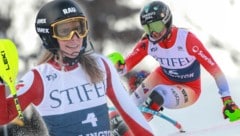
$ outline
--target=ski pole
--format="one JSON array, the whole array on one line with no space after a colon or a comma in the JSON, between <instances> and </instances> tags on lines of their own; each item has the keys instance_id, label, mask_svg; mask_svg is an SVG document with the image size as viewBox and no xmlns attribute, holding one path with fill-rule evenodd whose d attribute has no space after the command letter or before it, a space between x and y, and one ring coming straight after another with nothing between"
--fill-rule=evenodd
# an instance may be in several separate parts
<instances>
[{"instance_id":1,"label":"ski pole","mask_svg":"<svg viewBox=\"0 0 240 136\"><path fill-rule=\"evenodd\" d=\"M18 71L18 53L15 45L11 40L7 39L0 39L0 57L1 55L0 64L0 76L7 84L9 86L10 92L13 97L16 108L18 113L18 117L21 119L23 119L23 115L18 99L15 86L15 82L17 77Z\"/></svg>"},{"instance_id":2,"label":"ski pole","mask_svg":"<svg viewBox=\"0 0 240 136\"><path fill-rule=\"evenodd\" d=\"M165 115L164 114L154 110L148 108L143 106L141 106L139 107L140 111L147 113L149 113L153 115L155 115L166 120L167 121L172 124L178 129L179 129L180 132L183 133L185 132L183 129L181 124L173 119Z\"/></svg>"}]
</instances>

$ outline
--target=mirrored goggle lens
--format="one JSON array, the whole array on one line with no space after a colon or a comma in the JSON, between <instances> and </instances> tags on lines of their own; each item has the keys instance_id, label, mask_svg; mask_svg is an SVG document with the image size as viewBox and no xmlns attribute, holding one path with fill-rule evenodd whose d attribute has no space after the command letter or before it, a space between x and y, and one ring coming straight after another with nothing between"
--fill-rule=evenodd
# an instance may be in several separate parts
<instances>
[{"instance_id":1,"label":"mirrored goggle lens","mask_svg":"<svg viewBox=\"0 0 240 136\"><path fill-rule=\"evenodd\" d=\"M84 17L75 17L77 18L72 18L60 21L55 23L51 25L53 29L53 37L62 40L70 40L74 34L77 34L80 38L84 38L87 34L88 31L86 18Z\"/></svg>"},{"instance_id":2,"label":"mirrored goggle lens","mask_svg":"<svg viewBox=\"0 0 240 136\"><path fill-rule=\"evenodd\" d=\"M160 33L162 30L163 32L163 30L165 26L161 21L158 21L154 22L144 25L143 26L145 32L150 35L153 31L154 32Z\"/></svg>"}]
</instances>

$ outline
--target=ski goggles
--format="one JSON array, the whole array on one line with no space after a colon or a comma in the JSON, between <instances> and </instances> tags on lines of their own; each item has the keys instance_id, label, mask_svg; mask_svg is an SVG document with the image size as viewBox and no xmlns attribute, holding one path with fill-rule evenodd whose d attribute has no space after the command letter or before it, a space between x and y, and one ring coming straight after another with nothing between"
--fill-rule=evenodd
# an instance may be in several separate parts
<instances>
[{"instance_id":1,"label":"ski goggles","mask_svg":"<svg viewBox=\"0 0 240 136\"><path fill-rule=\"evenodd\" d=\"M156 32L159 33L163 31L165 27L164 23L160 21L156 21L148 24L143 25L144 30L149 36L152 32Z\"/></svg>"},{"instance_id":2,"label":"ski goggles","mask_svg":"<svg viewBox=\"0 0 240 136\"><path fill-rule=\"evenodd\" d=\"M53 37L60 40L70 40L74 34L76 34L81 38L87 37L86 36L88 32L87 21L88 20L84 17L73 17L75 18L71 18L63 20L57 22L52 24L51 26L53 30Z\"/></svg>"}]
</instances>

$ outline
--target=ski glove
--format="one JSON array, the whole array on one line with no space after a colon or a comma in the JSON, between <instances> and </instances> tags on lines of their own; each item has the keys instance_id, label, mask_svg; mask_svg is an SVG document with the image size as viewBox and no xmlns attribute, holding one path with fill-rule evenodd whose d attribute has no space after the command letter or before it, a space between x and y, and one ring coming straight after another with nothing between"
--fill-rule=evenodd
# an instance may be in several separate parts
<instances>
[{"instance_id":1,"label":"ski glove","mask_svg":"<svg viewBox=\"0 0 240 136\"><path fill-rule=\"evenodd\" d=\"M112 62L118 71L123 71L125 63L123 55L118 52L114 52L112 53L107 56Z\"/></svg>"},{"instance_id":2,"label":"ski glove","mask_svg":"<svg viewBox=\"0 0 240 136\"><path fill-rule=\"evenodd\" d=\"M235 121L240 120L240 110L239 108L232 99L231 96L225 96L227 97L222 97L223 105L224 103L223 111L224 119L230 118L229 119L230 123L231 122Z\"/></svg>"},{"instance_id":3,"label":"ski glove","mask_svg":"<svg viewBox=\"0 0 240 136\"><path fill-rule=\"evenodd\" d=\"M148 71L142 70L140 71L134 72L127 75L127 82L130 89L129 92L130 90L130 94L134 92L137 88L150 73Z\"/></svg>"}]
</instances>

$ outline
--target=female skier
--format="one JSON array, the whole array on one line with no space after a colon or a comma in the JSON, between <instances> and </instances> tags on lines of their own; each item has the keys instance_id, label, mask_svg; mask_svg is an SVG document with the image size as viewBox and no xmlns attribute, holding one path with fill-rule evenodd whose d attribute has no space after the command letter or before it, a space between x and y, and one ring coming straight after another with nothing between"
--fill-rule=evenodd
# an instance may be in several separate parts
<instances>
[{"instance_id":1,"label":"female skier","mask_svg":"<svg viewBox=\"0 0 240 136\"><path fill-rule=\"evenodd\" d=\"M148 136L153 135L149 125L128 95L125 89L122 85L117 72L111 62L101 55L86 50L90 45L87 38L88 32L87 19L80 7L75 1L67 0L55 0L44 5L37 14L35 26L38 34L43 42L43 46L47 49L40 61L38 65L33 68L22 77L17 86L18 90L17 93L22 111L32 103L39 113L46 125L51 136L77 136L100 135L111 136L106 95L109 97L131 130L131 134ZM3 83L0 86L0 124L4 124L8 123L18 115L14 102L13 97L5 97L5 87Z\"/></svg>"},{"instance_id":2,"label":"female skier","mask_svg":"<svg viewBox=\"0 0 240 136\"><path fill-rule=\"evenodd\" d=\"M175 109L184 108L194 104L198 99L201 93L201 87L200 66L202 66L212 75L216 82L223 104L223 115L225 119L229 118L231 122L240 119L240 110L231 97L228 84L223 72L211 55L198 38L191 32L186 29L176 27L172 25L172 16L171 11L167 5L160 1L153 1L148 4L141 10L140 17L141 24L145 32L144 36L135 46L132 52L124 59L120 53L116 52L109 55L109 57L115 65L120 74L124 75L131 70L145 57L148 55L152 56L159 64L159 67L152 71L149 75L133 93L131 96L132 100L138 105L143 105L154 110L160 110L161 107ZM152 120L153 115L146 113L145 116L148 121Z\"/></svg>"}]
</instances>

